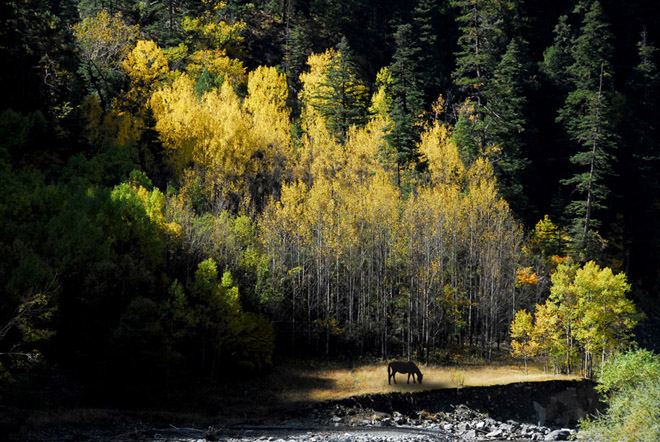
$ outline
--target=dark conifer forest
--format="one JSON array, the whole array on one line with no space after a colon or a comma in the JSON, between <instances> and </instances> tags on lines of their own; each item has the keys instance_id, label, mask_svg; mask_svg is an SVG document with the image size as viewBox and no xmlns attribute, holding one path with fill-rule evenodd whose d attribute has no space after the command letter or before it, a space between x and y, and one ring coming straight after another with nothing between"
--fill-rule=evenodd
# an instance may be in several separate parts
<instances>
[{"instance_id":1,"label":"dark conifer forest","mask_svg":"<svg viewBox=\"0 0 660 442\"><path fill-rule=\"evenodd\" d=\"M18 397L38 379L62 377L103 397L140 394L193 379L217 380L230 369L251 377L287 358L410 358L424 362L449 363L453 355L470 352L488 362L497 351L535 358L558 372L580 372L589 377L611 356L635 342L656 350L660 294L660 4L655 0L252 0L6 0L0 6L0 397Z\"/></svg>"}]
</instances>

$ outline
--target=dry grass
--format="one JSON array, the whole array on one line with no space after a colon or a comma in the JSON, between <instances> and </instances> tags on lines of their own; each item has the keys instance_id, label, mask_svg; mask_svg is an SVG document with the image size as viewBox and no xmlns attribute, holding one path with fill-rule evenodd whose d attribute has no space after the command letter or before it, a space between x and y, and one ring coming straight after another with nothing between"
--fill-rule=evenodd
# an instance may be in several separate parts
<instances>
[{"instance_id":1,"label":"dry grass","mask_svg":"<svg viewBox=\"0 0 660 442\"><path fill-rule=\"evenodd\" d=\"M176 401L169 400L162 408L128 411L124 410L75 408L66 410L34 411L26 418L26 424L34 428L55 424L109 426L125 421L171 422L204 422L206 417L213 416L227 419L240 418L262 418L266 416L277 416L288 410L297 410L301 402L305 403L344 398L356 395L396 392L410 392L444 388L459 388L465 386L481 386L558 379L575 379L575 377L547 375L537 368L531 367L527 376L519 366L502 364L498 365L419 366L424 375L424 384L406 384L407 375L397 374L398 384L387 385L387 362L352 365L313 361L291 361L276 366L270 374L248 380L239 381L229 376L217 384L202 383L197 387L189 388L183 395L180 390L175 393Z\"/></svg>"},{"instance_id":2,"label":"dry grass","mask_svg":"<svg viewBox=\"0 0 660 442\"><path fill-rule=\"evenodd\" d=\"M529 374L525 375L524 371L514 365L453 367L431 366L419 366L424 375L423 384L407 384L407 375L397 374L397 384L387 385L387 363L356 366L352 368L338 367L305 367L304 362L290 366L282 366L272 376L279 378L277 382L280 386L280 399L286 402L319 401L344 398L355 395L396 392L407 392L446 388L458 388L466 386L483 386L536 381L577 379L573 376L557 375L549 375L536 368L530 367ZM287 388L285 379L295 379L297 385L292 388Z\"/></svg>"}]
</instances>

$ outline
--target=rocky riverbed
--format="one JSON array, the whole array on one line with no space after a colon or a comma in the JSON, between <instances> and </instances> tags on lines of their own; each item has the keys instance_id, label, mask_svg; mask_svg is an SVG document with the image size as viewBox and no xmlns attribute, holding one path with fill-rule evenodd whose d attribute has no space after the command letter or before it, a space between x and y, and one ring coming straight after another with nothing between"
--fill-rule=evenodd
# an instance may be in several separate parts
<instances>
[{"instance_id":1,"label":"rocky riverbed","mask_svg":"<svg viewBox=\"0 0 660 442\"><path fill-rule=\"evenodd\" d=\"M569 440L575 436L578 419L599 409L599 399L591 383L584 381L557 381L538 383L526 383L487 387L473 387L456 390L435 390L412 393L395 393L360 396L297 407L295 412L258 422L221 422L208 426L191 426L157 425L136 421L131 421L103 427L54 425L45 428L21 430L13 436L13 440L58 442L87 440L121 442L144 441L195 442L231 441L240 442L268 441L273 442L332 442L345 441L368 442L404 442L427 441L457 442L498 441L556 441Z\"/></svg>"}]
</instances>

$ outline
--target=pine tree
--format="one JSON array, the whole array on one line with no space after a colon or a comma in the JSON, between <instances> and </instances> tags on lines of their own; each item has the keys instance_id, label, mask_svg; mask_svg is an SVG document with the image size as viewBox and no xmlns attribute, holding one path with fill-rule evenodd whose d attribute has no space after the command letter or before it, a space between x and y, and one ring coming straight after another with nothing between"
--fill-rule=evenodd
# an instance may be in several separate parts
<instances>
[{"instance_id":1,"label":"pine tree","mask_svg":"<svg viewBox=\"0 0 660 442\"><path fill-rule=\"evenodd\" d=\"M456 53L456 68L453 74L455 84L469 97L473 98L479 108L483 104L483 88L490 80L506 44L507 39L504 29L504 16L500 7L505 7L511 2L500 2L492 0L477 1L469 0L453 0L452 5L460 10L458 19L461 33L458 40L460 51Z\"/></svg>"},{"instance_id":2,"label":"pine tree","mask_svg":"<svg viewBox=\"0 0 660 442\"><path fill-rule=\"evenodd\" d=\"M660 114L660 72L656 63L657 57L657 49L649 40L645 29L637 46L637 64L628 80L625 90L626 102L622 132L622 140L625 146L622 150L617 168L617 189L623 197L618 202L617 212L626 214L625 220L628 227L629 248L624 252L637 257L635 271L639 274L655 274L659 264L660 250L660 238L657 227L660 222L660 147L660 126L656 118L650 116ZM653 292L652 285L648 285L648 291Z\"/></svg>"},{"instance_id":3,"label":"pine tree","mask_svg":"<svg viewBox=\"0 0 660 442\"><path fill-rule=\"evenodd\" d=\"M440 92L439 89L442 79L441 74L442 69L440 47L438 44L438 31L434 25L437 17L439 7L437 0L418 0L413 12L412 22L414 31L413 37L416 42L412 43L420 49L418 53L416 62L417 66L416 71L422 89L424 93L424 99L427 103L436 98Z\"/></svg>"},{"instance_id":4,"label":"pine tree","mask_svg":"<svg viewBox=\"0 0 660 442\"><path fill-rule=\"evenodd\" d=\"M495 169L498 176L498 181L506 199L520 213L524 204L524 198L522 186L522 178L528 161L525 153L529 127L527 120L527 94L536 84L531 61L523 41L514 38L509 44L506 51L493 74L493 79L485 89L484 95L487 99L485 120L488 131L489 143L499 147L499 157L495 161Z\"/></svg>"},{"instance_id":5,"label":"pine tree","mask_svg":"<svg viewBox=\"0 0 660 442\"><path fill-rule=\"evenodd\" d=\"M577 152L569 160L577 167L573 177L563 180L563 184L571 186L579 197L570 203L568 209L574 217L574 239L576 251L585 252L592 230L600 224L593 218L593 211L605 208L604 203L609 191L604 182L604 177L609 173L612 154L617 142L612 113L611 98L613 91L612 80L613 68L610 61L613 48L611 44L612 37L599 2L595 1L585 15L579 37L575 42L573 53L574 63L567 69L571 78L572 88L557 119L564 127L570 139L577 148Z\"/></svg>"},{"instance_id":6,"label":"pine tree","mask_svg":"<svg viewBox=\"0 0 660 442\"><path fill-rule=\"evenodd\" d=\"M553 45L545 50L543 55L544 59L540 66L541 70L550 80L556 87L563 91L567 91L570 86L570 78L568 74L568 68L573 64L573 58L571 52L571 48L573 41L572 31L566 15L561 15L558 23L553 31L555 35Z\"/></svg>"},{"instance_id":7,"label":"pine tree","mask_svg":"<svg viewBox=\"0 0 660 442\"><path fill-rule=\"evenodd\" d=\"M360 80L357 74L357 68L352 58L352 54L346 38L342 37L330 62L327 69L324 82L318 93L317 109L325 119L327 128L333 133L339 142L343 144L346 140L348 129L354 125L361 125L366 122L367 108L367 101L366 88Z\"/></svg>"},{"instance_id":8,"label":"pine tree","mask_svg":"<svg viewBox=\"0 0 660 442\"><path fill-rule=\"evenodd\" d=\"M392 78L392 105L390 113L390 117L393 123L393 127L388 137L390 144L394 146L397 152L397 163L399 171L412 161L416 157L415 146L419 139L419 126L416 121L423 110L424 105L422 84L418 76L418 65L421 49L415 45L412 24L403 24L398 27L395 36L396 48L390 71Z\"/></svg>"}]
</instances>

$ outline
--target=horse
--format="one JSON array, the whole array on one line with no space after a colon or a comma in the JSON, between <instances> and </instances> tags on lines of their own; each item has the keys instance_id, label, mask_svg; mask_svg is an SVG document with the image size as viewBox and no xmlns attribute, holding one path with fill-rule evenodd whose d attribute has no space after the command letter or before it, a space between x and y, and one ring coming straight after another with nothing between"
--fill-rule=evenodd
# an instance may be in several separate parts
<instances>
[{"instance_id":1,"label":"horse","mask_svg":"<svg viewBox=\"0 0 660 442\"><path fill-rule=\"evenodd\" d=\"M395 374L398 372L404 374L408 373L408 379L407 383L409 384L410 378L412 374L414 384L416 381L416 377L420 384L422 384L423 375L415 363L411 361L396 361L392 362L388 365L388 384L392 385L391 384L391 379L394 379L394 383L396 384Z\"/></svg>"}]
</instances>

